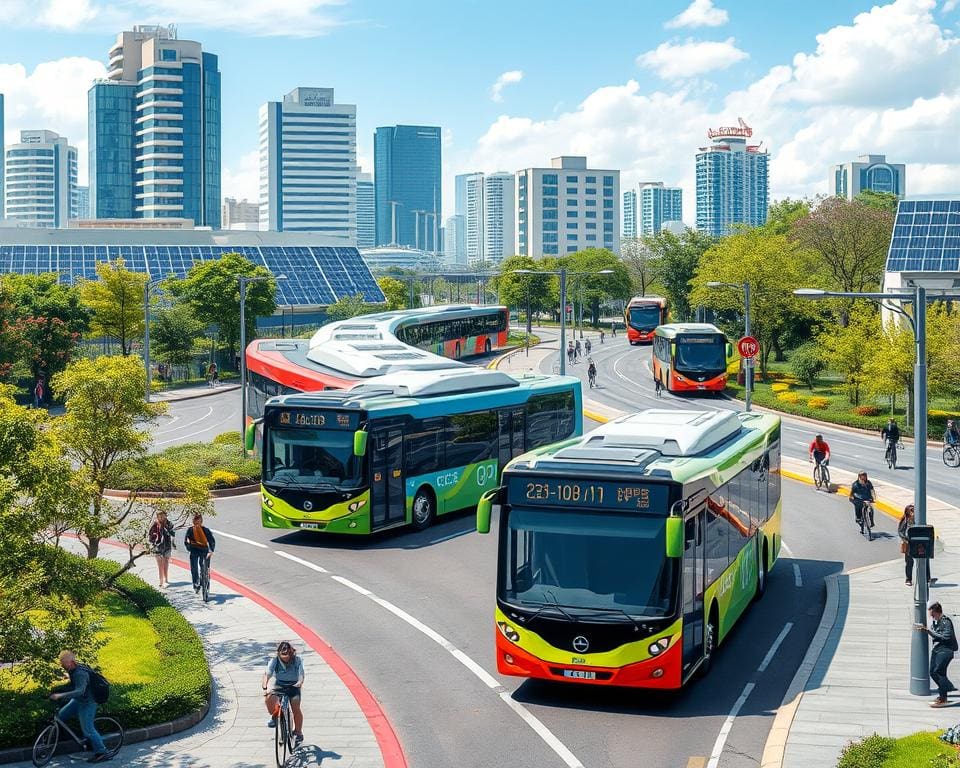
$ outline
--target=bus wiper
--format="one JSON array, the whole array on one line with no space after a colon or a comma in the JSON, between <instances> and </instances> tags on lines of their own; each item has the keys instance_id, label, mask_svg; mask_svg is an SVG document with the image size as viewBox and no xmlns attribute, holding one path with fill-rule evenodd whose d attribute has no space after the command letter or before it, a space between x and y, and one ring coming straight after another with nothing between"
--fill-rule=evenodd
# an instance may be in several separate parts
<instances>
[{"instance_id":1,"label":"bus wiper","mask_svg":"<svg viewBox=\"0 0 960 768\"><path fill-rule=\"evenodd\" d=\"M594 611L602 613L615 613L620 614L626 618L638 631L640 627L635 618L622 609L611 607L603 607L579 606L584 610Z\"/></svg>"},{"instance_id":2,"label":"bus wiper","mask_svg":"<svg viewBox=\"0 0 960 768\"><path fill-rule=\"evenodd\" d=\"M554 593L550 590L544 590L544 594L553 600L553 606L566 618L574 624L577 620L566 611L559 603Z\"/></svg>"},{"instance_id":3,"label":"bus wiper","mask_svg":"<svg viewBox=\"0 0 960 768\"><path fill-rule=\"evenodd\" d=\"M547 608L554 608L569 621L572 623L577 623L577 619L566 611L563 608L557 601L555 596L550 590L545 590L545 594L549 595L553 600L553 602L544 602L518 601L528 605L536 605L537 607L533 614L523 619L525 623L533 620Z\"/></svg>"}]
</instances>

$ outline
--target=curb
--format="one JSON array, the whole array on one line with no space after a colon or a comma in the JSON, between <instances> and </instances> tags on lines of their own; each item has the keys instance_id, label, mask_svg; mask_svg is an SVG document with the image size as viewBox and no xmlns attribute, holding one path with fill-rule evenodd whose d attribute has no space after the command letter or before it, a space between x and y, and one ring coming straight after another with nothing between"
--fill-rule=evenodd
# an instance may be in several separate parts
<instances>
[{"instance_id":1,"label":"curb","mask_svg":"<svg viewBox=\"0 0 960 768\"><path fill-rule=\"evenodd\" d=\"M171 403L196 399L204 397L212 396L221 392L239 390L240 384L232 384L228 385L222 385L215 388L209 388L202 392L178 397L154 399L164 391L156 393L151 393L151 402L160 402ZM167 390L173 392L178 390Z\"/></svg>"},{"instance_id":2,"label":"curb","mask_svg":"<svg viewBox=\"0 0 960 768\"><path fill-rule=\"evenodd\" d=\"M894 519L898 520L902 514L902 510L878 498L874 503L874 507ZM812 478L806 476L781 467L781 476L809 485L814 485ZM845 493L849 494L849 487L841 484L831 483L831 489L830 493L838 495Z\"/></svg>"},{"instance_id":3,"label":"curb","mask_svg":"<svg viewBox=\"0 0 960 768\"><path fill-rule=\"evenodd\" d=\"M260 484L256 483L231 488L213 489L209 491L211 498L224 498L244 495L259 492ZM137 497L148 499L171 498L180 498L184 496L183 492L174 492L170 493L150 491L136 492ZM125 499L130 497L133 491L118 489L104 489L103 497Z\"/></svg>"}]
</instances>

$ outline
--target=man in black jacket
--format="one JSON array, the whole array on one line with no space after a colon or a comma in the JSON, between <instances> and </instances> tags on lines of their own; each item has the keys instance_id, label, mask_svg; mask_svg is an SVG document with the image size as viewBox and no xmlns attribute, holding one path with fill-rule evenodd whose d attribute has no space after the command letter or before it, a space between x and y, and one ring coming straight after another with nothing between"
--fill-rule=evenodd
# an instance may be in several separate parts
<instances>
[{"instance_id":1,"label":"man in black jacket","mask_svg":"<svg viewBox=\"0 0 960 768\"><path fill-rule=\"evenodd\" d=\"M952 620L942 612L942 606L938 601L929 606L929 612L932 622L929 628L922 625L917 625L917 630L926 632L933 640L930 662L930 676L937 685L938 689L938 696L930 706L941 707L947 704L947 693L958 690L946 676L946 670L958 648L958 644Z\"/></svg>"}]
</instances>

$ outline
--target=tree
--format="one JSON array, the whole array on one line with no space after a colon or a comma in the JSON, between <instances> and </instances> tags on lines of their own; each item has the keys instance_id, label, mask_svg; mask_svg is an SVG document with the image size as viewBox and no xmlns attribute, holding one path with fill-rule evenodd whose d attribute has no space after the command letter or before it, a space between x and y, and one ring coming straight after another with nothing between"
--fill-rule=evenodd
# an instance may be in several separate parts
<instances>
[{"instance_id":1,"label":"tree","mask_svg":"<svg viewBox=\"0 0 960 768\"><path fill-rule=\"evenodd\" d=\"M327 308L327 322L331 322L342 320L369 313L375 309L375 307L365 302L361 293L356 295L343 297Z\"/></svg>"},{"instance_id":2,"label":"tree","mask_svg":"<svg viewBox=\"0 0 960 768\"><path fill-rule=\"evenodd\" d=\"M114 338L119 342L122 356L130 355L134 340L144 336L144 287L149 279L146 274L132 271L126 268L124 259L119 258L112 262L101 262L96 265L97 280L84 281L79 285L81 299L93 313L90 330L96 335Z\"/></svg>"},{"instance_id":3,"label":"tree","mask_svg":"<svg viewBox=\"0 0 960 768\"><path fill-rule=\"evenodd\" d=\"M656 255L643 239L635 237L626 237L621 239L621 257L626 265L639 295L645 296L654 280Z\"/></svg>"},{"instance_id":4,"label":"tree","mask_svg":"<svg viewBox=\"0 0 960 768\"><path fill-rule=\"evenodd\" d=\"M672 308L672 316L679 321L689 321L692 317L690 298L691 287L690 282L695 274L702 255L715 243L715 239L709 235L689 228L678 236L666 230L644 240L655 257L654 278L663 288Z\"/></svg>"},{"instance_id":5,"label":"tree","mask_svg":"<svg viewBox=\"0 0 960 768\"><path fill-rule=\"evenodd\" d=\"M819 335L818 341L828 368L844 376L849 402L854 405L859 405L862 388L866 380L865 366L868 358L868 350L876 346L881 329L877 308L871 303L859 301L852 306L847 326L833 326Z\"/></svg>"},{"instance_id":6,"label":"tree","mask_svg":"<svg viewBox=\"0 0 960 768\"><path fill-rule=\"evenodd\" d=\"M774 234L788 234L794 222L798 221L809 214L811 209L811 201L807 199L794 200L788 197L770 204L768 211L768 217L764 228Z\"/></svg>"},{"instance_id":7,"label":"tree","mask_svg":"<svg viewBox=\"0 0 960 768\"><path fill-rule=\"evenodd\" d=\"M590 248L559 258L558 262L572 272L586 273L568 278L567 292L568 300L583 298L584 303L590 307L591 322L595 326L599 324L600 308L601 303L610 300L628 300L632 295L632 283L626 264L608 249ZM612 274L598 274L608 269Z\"/></svg>"},{"instance_id":8,"label":"tree","mask_svg":"<svg viewBox=\"0 0 960 768\"><path fill-rule=\"evenodd\" d=\"M876 191L868 189L859 193L855 198L855 200L869 207L887 211L895 213L898 207L899 201L899 197L893 193Z\"/></svg>"},{"instance_id":9,"label":"tree","mask_svg":"<svg viewBox=\"0 0 960 768\"><path fill-rule=\"evenodd\" d=\"M499 264L499 274L491 281L498 293L501 304L526 311L528 299L531 315L554 311L559 301L559 280L554 276L542 274L514 274L515 270L553 270L552 264L523 255L510 255Z\"/></svg>"},{"instance_id":10,"label":"tree","mask_svg":"<svg viewBox=\"0 0 960 768\"><path fill-rule=\"evenodd\" d=\"M151 342L157 358L173 365L185 365L190 363L194 347L198 339L202 337L204 326L193 314L189 306L181 302L177 302L171 307L157 311L151 319Z\"/></svg>"},{"instance_id":11,"label":"tree","mask_svg":"<svg viewBox=\"0 0 960 768\"><path fill-rule=\"evenodd\" d=\"M206 325L218 324L221 338L227 345L232 360L234 356L240 333L240 305L238 276L273 278L266 268L258 266L238 253L225 253L217 260L195 263L183 280L169 280L166 286L175 297L184 301L189 305L195 317ZM277 285L273 279L248 283L246 295L247 338L253 338L256 318L272 315L276 309L275 293Z\"/></svg>"},{"instance_id":12,"label":"tree","mask_svg":"<svg viewBox=\"0 0 960 768\"><path fill-rule=\"evenodd\" d=\"M393 277L385 276L377 279L377 283L386 298L387 306L387 310L398 310L407 308L408 300L408 293L406 285L400 280Z\"/></svg>"},{"instance_id":13,"label":"tree","mask_svg":"<svg viewBox=\"0 0 960 768\"><path fill-rule=\"evenodd\" d=\"M751 292L751 333L761 344L760 362L761 376L766 378L769 355L788 328L800 317L809 316L812 312L811 306L794 296L792 291L803 284L805 277L802 258L797 247L783 235L772 234L761 227L739 231L720 240L701 257L692 283L691 300L717 310L743 313L744 296L741 290L726 288L714 289L707 286L707 282L716 281L741 285L749 280Z\"/></svg>"},{"instance_id":14,"label":"tree","mask_svg":"<svg viewBox=\"0 0 960 768\"><path fill-rule=\"evenodd\" d=\"M808 341L797 348L794 352L791 361L791 367L797 378L812 390L817 379L824 369L826 364L821 348L816 342Z\"/></svg>"}]
</instances>

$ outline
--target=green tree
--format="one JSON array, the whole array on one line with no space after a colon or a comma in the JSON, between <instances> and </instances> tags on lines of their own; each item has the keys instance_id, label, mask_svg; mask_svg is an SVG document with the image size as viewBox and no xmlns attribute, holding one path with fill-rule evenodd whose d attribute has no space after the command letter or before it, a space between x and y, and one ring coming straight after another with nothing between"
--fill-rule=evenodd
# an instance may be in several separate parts
<instances>
[{"instance_id":1,"label":"green tree","mask_svg":"<svg viewBox=\"0 0 960 768\"><path fill-rule=\"evenodd\" d=\"M636 293L642 296L646 296L654 281L656 267L655 263L656 255L642 238L632 237L623 237L621 241L621 258L626 265L633 281Z\"/></svg>"},{"instance_id":2,"label":"green tree","mask_svg":"<svg viewBox=\"0 0 960 768\"><path fill-rule=\"evenodd\" d=\"M673 318L679 321L689 321L693 315L690 299L691 289L690 281L697 272L697 267L703 254L717 241L711 235L688 228L679 236L667 231L663 231L644 240L655 257L654 277L663 290L670 303Z\"/></svg>"},{"instance_id":3,"label":"green tree","mask_svg":"<svg viewBox=\"0 0 960 768\"><path fill-rule=\"evenodd\" d=\"M608 249L590 248L559 258L558 262L572 272L581 272L585 274L568 278L567 292L568 302L580 301L581 295L585 305L590 308L589 315L594 326L599 324L601 304L611 300L627 300L633 295L633 286L627 265ZM602 271L610 271L612 274L598 274Z\"/></svg>"},{"instance_id":4,"label":"green tree","mask_svg":"<svg viewBox=\"0 0 960 768\"><path fill-rule=\"evenodd\" d=\"M869 207L884 210L892 213L896 212L899 202L898 196L892 193L875 191L867 189L859 193L855 198L855 200Z\"/></svg>"},{"instance_id":5,"label":"green tree","mask_svg":"<svg viewBox=\"0 0 960 768\"><path fill-rule=\"evenodd\" d=\"M375 306L365 302L361 293L356 295L343 297L327 308L327 322L331 322L347 319L374 311Z\"/></svg>"},{"instance_id":6,"label":"green tree","mask_svg":"<svg viewBox=\"0 0 960 768\"><path fill-rule=\"evenodd\" d=\"M220 337L228 347L230 359L234 359L240 334L240 304L238 276L273 278L266 268L258 266L238 253L225 253L219 259L194 264L184 279L168 281L167 287L175 297L184 301L189 305L195 317L206 325L218 324ZM275 293L277 285L273 279L248 283L245 306L247 322L246 336L253 339L256 318L272 315L276 309Z\"/></svg>"},{"instance_id":7,"label":"green tree","mask_svg":"<svg viewBox=\"0 0 960 768\"><path fill-rule=\"evenodd\" d=\"M799 199L785 198L770 204L768 211L768 217L764 228L774 234L788 234L793 224L809 214L811 209L811 201L807 199Z\"/></svg>"},{"instance_id":8,"label":"green tree","mask_svg":"<svg viewBox=\"0 0 960 768\"><path fill-rule=\"evenodd\" d=\"M91 330L93 334L113 338L119 342L122 356L129 356L134 341L142 337L144 332L144 288L148 279L147 274L132 271L126 268L124 259L119 258L111 262L101 262L96 265L97 280L83 281L79 286L81 299L92 312Z\"/></svg>"},{"instance_id":9,"label":"green tree","mask_svg":"<svg viewBox=\"0 0 960 768\"><path fill-rule=\"evenodd\" d=\"M822 350L816 342L810 341L801 345L795 350L791 359L791 368L797 378L812 390L815 383L820 374L825 370L826 364Z\"/></svg>"},{"instance_id":10,"label":"green tree","mask_svg":"<svg viewBox=\"0 0 960 768\"><path fill-rule=\"evenodd\" d=\"M386 298L386 310L398 310L407 308L408 300L408 292L405 283L393 277L387 276L377 278L377 283Z\"/></svg>"},{"instance_id":11,"label":"green tree","mask_svg":"<svg viewBox=\"0 0 960 768\"><path fill-rule=\"evenodd\" d=\"M559 284L556 277L543 274L513 274L517 270L553 270L552 266L530 256L512 255L503 260L499 267L499 274L491 281L498 293L500 303L510 307L515 307L525 312L529 296L531 314L538 314L553 311L558 304Z\"/></svg>"},{"instance_id":12,"label":"green tree","mask_svg":"<svg viewBox=\"0 0 960 768\"><path fill-rule=\"evenodd\" d=\"M847 327L832 325L818 336L818 341L828 368L843 375L850 404L860 405L861 392L866 379L865 368L870 349L875 348L881 329L879 312L873 304L860 301L852 306Z\"/></svg>"},{"instance_id":13,"label":"green tree","mask_svg":"<svg viewBox=\"0 0 960 768\"><path fill-rule=\"evenodd\" d=\"M768 359L779 339L796 320L812 312L810 305L793 296L792 291L803 284L805 277L802 259L796 246L783 235L772 234L761 227L742 230L719 241L701 257L692 282L691 301L722 311L736 311L742 315L744 308L744 291L727 288L714 289L707 286L707 282L716 281L741 285L749 281L751 292L751 333L761 343L760 366L761 377L766 378Z\"/></svg>"},{"instance_id":14,"label":"green tree","mask_svg":"<svg viewBox=\"0 0 960 768\"><path fill-rule=\"evenodd\" d=\"M196 343L202 338L204 326L194 315L189 306L182 302L176 302L171 307L158 310L151 318L151 344L157 359L175 365L185 365L190 363Z\"/></svg>"}]
</instances>

